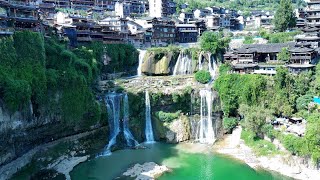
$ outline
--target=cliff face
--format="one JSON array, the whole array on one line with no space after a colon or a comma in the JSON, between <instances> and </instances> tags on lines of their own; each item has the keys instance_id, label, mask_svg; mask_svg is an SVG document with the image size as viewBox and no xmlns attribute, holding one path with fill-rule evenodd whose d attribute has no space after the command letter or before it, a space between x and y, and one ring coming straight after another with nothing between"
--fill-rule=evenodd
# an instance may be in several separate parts
<instances>
[{"instance_id":1,"label":"cliff face","mask_svg":"<svg viewBox=\"0 0 320 180\"><path fill-rule=\"evenodd\" d=\"M172 73L179 54L179 50L175 51L167 51L163 48L160 52L151 50L148 51L145 56L143 61L142 68L142 73L148 75L160 75L160 76L173 74Z\"/></svg>"},{"instance_id":2,"label":"cliff face","mask_svg":"<svg viewBox=\"0 0 320 180\"><path fill-rule=\"evenodd\" d=\"M19 157L27 152L33 148L39 145L64 137L83 132L87 131L95 127L94 126L90 127L71 125L69 125L63 122L59 114L43 116L36 119L32 113L32 108L28 108L11 114L2 106L0 106L0 166L5 164Z\"/></svg>"}]
</instances>

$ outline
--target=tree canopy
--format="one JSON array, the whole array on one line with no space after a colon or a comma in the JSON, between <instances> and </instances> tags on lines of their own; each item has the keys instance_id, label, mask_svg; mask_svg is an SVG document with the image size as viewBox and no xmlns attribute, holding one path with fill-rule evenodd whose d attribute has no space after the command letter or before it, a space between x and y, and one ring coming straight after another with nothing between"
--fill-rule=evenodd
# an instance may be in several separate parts
<instances>
[{"instance_id":1,"label":"tree canopy","mask_svg":"<svg viewBox=\"0 0 320 180\"><path fill-rule=\"evenodd\" d=\"M288 30L286 29L291 28L295 27L296 23L296 18L293 9L291 0L280 0L280 4L279 7L276 12L274 20L275 29L282 32Z\"/></svg>"},{"instance_id":2,"label":"tree canopy","mask_svg":"<svg viewBox=\"0 0 320 180\"><path fill-rule=\"evenodd\" d=\"M212 54L223 53L228 45L230 41L230 38L224 37L222 32L205 32L201 35L200 40L200 45L202 50L212 53Z\"/></svg>"}]
</instances>

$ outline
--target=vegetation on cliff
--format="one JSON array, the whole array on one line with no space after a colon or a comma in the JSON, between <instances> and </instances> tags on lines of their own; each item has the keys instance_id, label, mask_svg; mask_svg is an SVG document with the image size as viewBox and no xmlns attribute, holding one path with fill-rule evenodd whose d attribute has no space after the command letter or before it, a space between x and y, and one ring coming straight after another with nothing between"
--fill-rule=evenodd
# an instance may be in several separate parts
<instances>
[{"instance_id":1,"label":"vegetation on cliff","mask_svg":"<svg viewBox=\"0 0 320 180\"><path fill-rule=\"evenodd\" d=\"M1 57L0 66L0 95L1 99L4 103L6 109L12 113L22 110L31 105L33 110L33 114L38 118L48 116L59 117L58 120L62 120L68 124L89 127L100 120L103 109L96 99L92 88L101 71L111 72L116 71L125 71L127 67L133 67L137 62L137 56L136 49L129 45L104 45L100 43L94 43L72 49L68 48L67 43L63 42L59 42L53 37L44 39L42 34L27 31L17 32L11 37L0 38L0 53ZM112 58L107 67L102 65L105 60L104 54Z\"/></svg>"},{"instance_id":2,"label":"vegetation on cliff","mask_svg":"<svg viewBox=\"0 0 320 180\"><path fill-rule=\"evenodd\" d=\"M311 108L308 104L312 101L312 97L319 95L320 64L317 68L315 75L310 72L304 72L297 75L290 74L286 68L281 67L277 69L277 73L274 77L270 77L259 75L243 75L222 73L219 78L215 81L214 88L218 91L221 98L225 118L239 116L244 118L241 124L245 131L250 133L251 139L257 142L265 135L272 139L275 138L279 139L289 151L295 154L312 158L314 162L319 162L320 158L319 149L320 151L320 140L318 135L320 123L319 118L319 113L315 108ZM303 116L307 121L307 128L305 137L298 137L290 135L286 135L277 131L274 131L271 125L266 122L275 116L280 117L289 117L294 115Z\"/></svg>"}]
</instances>

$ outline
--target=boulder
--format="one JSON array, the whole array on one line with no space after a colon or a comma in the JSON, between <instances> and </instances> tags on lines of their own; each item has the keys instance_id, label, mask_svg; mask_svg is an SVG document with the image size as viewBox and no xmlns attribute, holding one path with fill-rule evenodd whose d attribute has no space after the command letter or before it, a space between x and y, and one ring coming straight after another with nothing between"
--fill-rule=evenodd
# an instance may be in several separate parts
<instances>
[{"instance_id":1,"label":"boulder","mask_svg":"<svg viewBox=\"0 0 320 180\"><path fill-rule=\"evenodd\" d=\"M136 164L123 173L122 176L133 178L137 180L153 180L159 177L166 172L169 172L170 170L169 168L163 165L161 166L153 162L147 162L143 164Z\"/></svg>"}]
</instances>

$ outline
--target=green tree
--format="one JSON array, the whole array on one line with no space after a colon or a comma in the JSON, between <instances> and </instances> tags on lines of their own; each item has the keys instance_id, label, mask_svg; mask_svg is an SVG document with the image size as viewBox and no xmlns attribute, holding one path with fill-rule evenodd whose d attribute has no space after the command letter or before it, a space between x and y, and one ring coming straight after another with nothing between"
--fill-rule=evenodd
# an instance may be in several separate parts
<instances>
[{"instance_id":1,"label":"green tree","mask_svg":"<svg viewBox=\"0 0 320 180\"><path fill-rule=\"evenodd\" d=\"M290 57L290 52L289 52L287 47L283 47L285 48L282 48L278 55L277 54L278 60L286 62L289 61Z\"/></svg>"},{"instance_id":2,"label":"green tree","mask_svg":"<svg viewBox=\"0 0 320 180\"><path fill-rule=\"evenodd\" d=\"M239 113L244 116L244 122L241 124L246 131L250 131L254 133L258 137L262 137L263 131L263 127L266 123L268 119L269 120L273 117L272 112L271 110L266 108L262 106L250 106L243 104L241 104L239 109Z\"/></svg>"},{"instance_id":3,"label":"green tree","mask_svg":"<svg viewBox=\"0 0 320 180\"><path fill-rule=\"evenodd\" d=\"M293 9L291 0L280 0L280 5L276 12L274 20L275 29L282 32L288 29L288 28L292 28L295 27L296 23L296 17L295 17Z\"/></svg>"},{"instance_id":4,"label":"green tree","mask_svg":"<svg viewBox=\"0 0 320 180\"><path fill-rule=\"evenodd\" d=\"M227 38L223 36L223 33L217 32L204 32L200 38L200 45L202 50L212 53L212 54L223 53L228 45L230 41L230 38Z\"/></svg>"}]
</instances>

